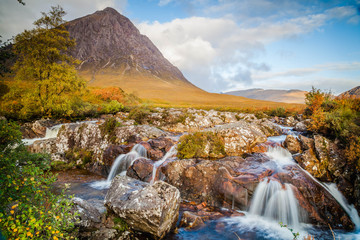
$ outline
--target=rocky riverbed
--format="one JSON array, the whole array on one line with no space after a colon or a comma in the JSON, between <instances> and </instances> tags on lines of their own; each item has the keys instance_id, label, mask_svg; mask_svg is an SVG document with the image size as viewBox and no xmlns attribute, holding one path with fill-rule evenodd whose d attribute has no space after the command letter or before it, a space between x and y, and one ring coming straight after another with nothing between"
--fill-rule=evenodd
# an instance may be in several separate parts
<instances>
[{"instance_id":1,"label":"rocky riverbed","mask_svg":"<svg viewBox=\"0 0 360 240\"><path fill-rule=\"evenodd\" d=\"M356 172L342 160L342 150L337 143L318 135L314 135L306 132L307 120L302 120L301 116L285 118L268 118L258 119L252 114L210 111L191 109L164 109L158 108L143 119L142 124L138 124L123 113L108 115L82 122L61 124L48 120L41 120L26 124L21 128L25 139L38 138L34 141L26 140L32 152L46 152L51 154L54 168L61 170L58 180L59 186L69 182L73 185L69 188L78 197L74 201L80 214L80 237L86 239L144 239L148 238L187 239L202 238L212 231L214 239L220 234L226 239L242 238L255 239L285 239L292 236L290 231L281 227L278 222L289 224L303 234L317 234L313 227L325 229L324 237L328 228L351 231L360 226L355 208L346 209L351 202L359 210L360 202L360 181ZM212 133L220 138L224 153L210 158L197 157L186 159L179 159L176 151L177 144L185 139L182 135L190 135L195 132ZM126 154L135 156L121 173L113 179L108 180L108 186L102 189L92 187L93 182L105 182L116 159ZM333 191L329 190L322 182L336 182L340 192L346 196L345 204L341 202ZM260 218L272 226L273 231L249 227L255 218ZM134 146L140 146L147 153L144 157L134 151ZM202 149L209 152L212 144L205 144ZM234 228L236 224L243 227ZM290 132L292 128L298 132ZM285 124L288 128L280 127Z\"/></svg>"}]
</instances>

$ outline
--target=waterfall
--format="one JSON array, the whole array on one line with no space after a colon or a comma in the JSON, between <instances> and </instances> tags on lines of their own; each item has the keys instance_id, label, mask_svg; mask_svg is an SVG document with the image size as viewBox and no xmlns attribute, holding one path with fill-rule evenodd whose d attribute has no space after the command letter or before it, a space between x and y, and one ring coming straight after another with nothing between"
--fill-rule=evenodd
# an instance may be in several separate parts
<instances>
[{"instance_id":1,"label":"waterfall","mask_svg":"<svg viewBox=\"0 0 360 240\"><path fill-rule=\"evenodd\" d=\"M127 170L132 164L136 159L143 157L147 158L147 152L145 148L141 145L140 144L136 144L129 153L125 154L122 154L117 157L112 165L110 172L108 176L107 181L111 182L112 179L119 173L124 175L124 171L126 173Z\"/></svg>"},{"instance_id":2,"label":"waterfall","mask_svg":"<svg viewBox=\"0 0 360 240\"><path fill-rule=\"evenodd\" d=\"M281 147L282 146L276 146L274 147L268 147L268 151L265 154L281 168L286 165L291 165L296 164L293 160L291 153L286 149Z\"/></svg>"},{"instance_id":3,"label":"waterfall","mask_svg":"<svg viewBox=\"0 0 360 240\"><path fill-rule=\"evenodd\" d=\"M112 165L109 175L108 174L107 180L103 181L97 181L90 184L91 187L98 189L102 189L109 188L112 180L117 174L125 175L127 170L132 164L136 159L144 157L145 159L147 156L147 152L145 148L141 145L140 144L136 144L131 150L129 153L125 154L121 154L117 157Z\"/></svg>"},{"instance_id":4,"label":"waterfall","mask_svg":"<svg viewBox=\"0 0 360 240\"><path fill-rule=\"evenodd\" d=\"M350 205L342 194L337 188L335 183L323 183L319 181L308 172L299 165L294 162L291 154L288 150L278 146L275 147L269 147L267 152L265 154L272 160L277 163L278 166L281 167L285 165L295 164L307 174L310 178L323 187L326 191L330 193L342 207L355 225L357 230L360 230L360 218L357 211L353 205ZM284 139L285 141L286 135L282 135L277 137L275 140ZM298 133L290 130L289 127L289 134L299 135ZM270 137L269 140L273 140ZM262 184L261 182L258 187ZM255 194L254 197L255 199Z\"/></svg>"},{"instance_id":5,"label":"waterfall","mask_svg":"<svg viewBox=\"0 0 360 240\"><path fill-rule=\"evenodd\" d=\"M325 187L328 191L337 201L339 203L349 216L353 223L354 223L357 230L360 230L360 219L357 211L353 205L350 205L342 194L338 189L335 183L327 183L329 184L325 184Z\"/></svg>"},{"instance_id":6,"label":"waterfall","mask_svg":"<svg viewBox=\"0 0 360 240\"><path fill-rule=\"evenodd\" d=\"M49 128L46 128L46 132L44 137L42 138L24 139L22 140L25 146L26 145L32 145L35 141L40 140L44 140L52 138L56 138L58 133L60 129L63 124L60 124L53 126Z\"/></svg>"},{"instance_id":7,"label":"waterfall","mask_svg":"<svg viewBox=\"0 0 360 240\"><path fill-rule=\"evenodd\" d=\"M150 182L152 184L153 184L156 176L156 172L158 167L163 163L170 157L176 154L177 154L177 145L173 145L175 146L172 146L170 150L164 155L162 159L154 163L153 167L152 178Z\"/></svg>"},{"instance_id":8,"label":"waterfall","mask_svg":"<svg viewBox=\"0 0 360 240\"><path fill-rule=\"evenodd\" d=\"M286 184L282 185L277 181L266 179L263 180L257 187L254 193L250 208L249 213L266 217L291 226L300 226L299 215L299 209L297 200L295 197L290 184Z\"/></svg>"}]
</instances>

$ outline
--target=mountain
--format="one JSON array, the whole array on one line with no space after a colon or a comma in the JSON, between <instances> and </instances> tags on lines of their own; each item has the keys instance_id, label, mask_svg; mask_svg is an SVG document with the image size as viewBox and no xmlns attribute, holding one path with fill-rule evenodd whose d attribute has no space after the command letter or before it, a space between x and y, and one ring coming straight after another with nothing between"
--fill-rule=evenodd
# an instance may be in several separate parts
<instances>
[{"instance_id":1,"label":"mountain","mask_svg":"<svg viewBox=\"0 0 360 240\"><path fill-rule=\"evenodd\" d=\"M68 22L65 25L70 34L70 37L76 40L76 46L69 52L72 56L82 61L78 67L80 76L87 80L89 86L99 87L118 86L129 93L134 93L141 98L150 100L160 106L206 107L251 108L278 107L278 103L255 100L239 97L221 94L209 93L195 86L185 78L179 69L171 64L161 53L148 37L142 35L130 20L110 7L94 13Z\"/></svg>"},{"instance_id":2,"label":"mountain","mask_svg":"<svg viewBox=\"0 0 360 240\"><path fill-rule=\"evenodd\" d=\"M305 101L305 97L306 91L298 90L283 90L267 89L267 90L259 88L254 88L256 89L251 89L235 91L227 92L223 94L226 94L240 96L248 98L262 100L278 102L295 103L299 103L303 104Z\"/></svg>"},{"instance_id":3,"label":"mountain","mask_svg":"<svg viewBox=\"0 0 360 240\"><path fill-rule=\"evenodd\" d=\"M187 82L182 73L166 59L151 41L145 36L140 34L139 30L135 27L129 19L119 13L114 9L108 7L102 11L98 11L93 14L67 22L66 27L70 34L70 37L76 40L76 48L70 53L76 58L82 61L79 70L91 70L94 74L100 71L107 70L122 70L121 75L140 73L148 74L170 80L178 79Z\"/></svg>"},{"instance_id":4,"label":"mountain","mask_svg":"<svg viewBox=\"0 0 360 240\"><path fill-rule=\"evenodd\" d=\"M343 97L348 98L360 98L360 86L356 86L358 87L355 87L351 89L340 94L338 97L345 98Z\"/></svg>"}]
</instances>

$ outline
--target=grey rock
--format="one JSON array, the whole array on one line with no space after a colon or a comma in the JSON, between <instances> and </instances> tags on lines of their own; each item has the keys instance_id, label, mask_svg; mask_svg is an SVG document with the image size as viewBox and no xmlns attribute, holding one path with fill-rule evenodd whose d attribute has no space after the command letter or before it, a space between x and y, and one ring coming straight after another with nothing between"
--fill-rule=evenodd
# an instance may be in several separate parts
<instances>
[{"instance_id":1,"label":"grey rock","mask_svg":"<svg viewBox=\"0 0 360 240\"><path fill-rule=\"evenodd\" d=\"M307 129L306 124L305 126L304 122L299 122L295 124L294 130L297 131L301 132L305 132Z\"/></svg>"},{"instance_id":2,"label":"grey rock","mask_svg":"<svg viewBox=\"0 0 360 240\"><path fill-rule=\"evenodd\" d=\"M78 224L80 227L88 229L97 228L99 228L99 224L101 223L101 215L99 211L88 202L86 200L76 197L72 199L72 201L79 215L80 222Z\"/></svg>"},{"instance_id":3,"label":"grey rock","mask_svg":"<svg viewBox=\"0 0 360 240\"><path fill-rule=\"evenodd\" d=\"M302 152L301 146L300 142L296 136L292 135L287 135L285 140L284 143L284 147L288 149L289 150L291 154L300 153Z\"/></svg>"},{"instance_id":4,"label":"grey rock","mask_svg":"<svg viewBox=\"0 0 360 240\"><path fill-rule=\"evenodd\" d=\"M125 220L129 227L139 231L149 233L157 237L161 238L172 229L177 220L179 212L180 196L180 192L174 187L162 181L158 181L151 185L147 183L136 180L126 176L118 176L113 179L109 190L105 198L105 207L119 217Z\"/></svg>"}]
</instances>

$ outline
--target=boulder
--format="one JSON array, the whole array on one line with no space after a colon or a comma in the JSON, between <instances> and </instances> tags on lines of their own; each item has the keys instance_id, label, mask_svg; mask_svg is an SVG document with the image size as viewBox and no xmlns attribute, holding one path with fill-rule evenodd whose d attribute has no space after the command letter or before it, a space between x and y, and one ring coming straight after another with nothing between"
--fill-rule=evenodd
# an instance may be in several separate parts
<instances>
[{"instance_id":1,"label":"boulder","mask_svg":"<svg viewBox=\"0 0 360 240\"><path fill-rule=\"evenodd\" d=\"M153 167L153 161L149 159L145 158L140 158L136 160L135 160L133 164L131 165L127 171L126 175L132 178L145 182L150 182L152 178Z\"/></svg>"},{"instance_id":2,"label":"boulder","mask_svg":"<svg viewBox=\"0 0 360 240\"><path fill-rule=\"evenodd\" d=\"M287 135L285 140L283 144L285 148L287 148L291 154L299 153L303 152L302 151L301 145L297 137L293 135Z\"/></svg>"},{"instance_id":3,"label":"boulder","mask_svg":"<svg viewBox=\"0 0 360 240\"><path fill-rule=\"evenodd\" d=\"M161 136L165 136L168 134L167 133L155 127L147 125L130 125L132 126L117 127L114 132L115 135L117 139L115 140L119 143L128 142L133 142L137 143L152 138L157 138Z\"/></svg>"},{"instance_id":4,"label":"boulder","mask_svg":"<svg viewBox=\"0 0 360 240\"><path fill-rule=\"evenodd\" d=\"M262 158L247 158L246 160L240 157L228 157L218 160L199 160L191 159L175 160L162 167L161 169L165 176L166 181L178 188L181 193L182 198L200 203L205 202L210 205L220 207L232 207L234 202L236 209L245 210L248 206L252 194L259 180L263 177L270 175L266 168L261 166L258 161L263 162Z\"/></svg>"},{"instance_id":5,"label":"boulder","mask_svg":"<svg viewBox=\"0 0 360 240\"><path fill-rule=\"evenodd\" d=\"M294 129L296 131L303 132L307 131L307 128L305 124L303 123L305 122L299 122L295 124Z\"/></svg>"},{"instance_id":6,"label":"boulder","mask_svg":"<svg viewBox=\"0 0 360 240\"><path fill-rule=\"evenodd\" d=\"M227 155L233 156L240 155L244 153L249 153L254 152L253 149L258 143L262 143L266 142L268 136L273 135L281 131L278 126L268 121L261 122L261 119L257 122L249 123L241 119L240 121L219 126L212 128L206 129L206 131L211 131L217 133L224 139L225 151Z\"/></svg>"},{"instance_id":7,"label":"boulder","mask_svg":"<svg viewBox=\"0 0 360 240\"><path fill-rule=\"evenodd\" d=\"M164 237L175 225L179 214L180 194L176 188L164 182L160 181L155 182L153 185L133 179L127 176L118 176L113 179L109 190L105 198L105 205L108 210L124 220L132 229L148 233L160 238Z\"/></svg>"},{"instance_id":8,"label":"boulder","mask_svg":"<svg viewBox=\"0 0 360 240\"><path fill-rule=\"evenodd\" d=\"M83 199L76 197L75 197L71 200L74 204L75 209L79 214L79 220L80 220L77 224L79 227L88 230L95 229L99 229L102 219L101 213L93 206L90 203Z\"/></svg>"},{"instance_id":9,"label":"boulder","mask_svg":"<svg viewBox=\"0 0 360 240\"><path fill-rule=\"evenodd\" d=\"M129 152L131 150L125 145L119 145L111 144L104 150L103 157L103 161L106 166L110 166L111 167L115 159L121 154L125 154Z\"/></svg>"},{"instance_id":10,"label":"boulder","mask_svg":"<svg viewBox=\"0 0 360 240\"><path fill-rule=\"evenodd\" d=\"M317 156L324 168L326 168L330 173L332 175L335 177L339 177L343 171L343 167L346 165L346 161L343 156L344 156L344 153L339 149L338 145L339 145L320 135L315 135L314 138L315 148Z\"/></svg>"}]
</instances>

